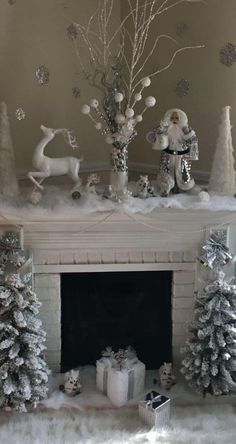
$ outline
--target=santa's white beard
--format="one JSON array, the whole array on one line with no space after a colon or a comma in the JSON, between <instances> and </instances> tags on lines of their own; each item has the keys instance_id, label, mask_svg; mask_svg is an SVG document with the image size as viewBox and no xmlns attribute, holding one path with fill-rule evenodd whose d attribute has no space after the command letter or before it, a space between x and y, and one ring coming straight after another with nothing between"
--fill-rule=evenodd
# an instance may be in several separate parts
<instances>
[{"instance_id":1,"label":"santa's white beard","mask_svg":"<svg viewBox=\"0 0 236 444\"><path fill-rule=\"evenodd\" d=\"M183 138L183 133L181 129L178 124L173 124L171 123L168 130L168 135L171 141L171 145L174 146L179 147Z\"/></svg>"}]
</instances>

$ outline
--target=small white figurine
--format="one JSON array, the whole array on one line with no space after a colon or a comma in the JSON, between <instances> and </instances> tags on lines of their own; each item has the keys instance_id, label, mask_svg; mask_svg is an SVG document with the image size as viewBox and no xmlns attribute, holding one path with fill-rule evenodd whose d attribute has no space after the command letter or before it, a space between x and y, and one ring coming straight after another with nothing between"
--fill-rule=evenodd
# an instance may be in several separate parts
<instances>
[{"instance_id":1,"label":"small white figurine","mask_svg":"<svg viewBox=\"0 0 236 444\"><path fill-rule=\"evenodd\" d=\"M68 395L71 396L75 396L79 394L80 394L81 391L80 374L79 370L70 370L69 372L65 373L65 381L64 385L60 386L60 389Z\"/></svg>"},{"instance_id":2,"label":"small white figurine","mask_svg":"<svg viewBox=\"0 0 236 444\"><path fill-rule=\"evenodd\" d=\"M191 190L195 185L195 183L191 173L191 162L194 160L198 160L198 140L195 131L188 125L188 117L184 111L177 109L172 109L167 111L162 121L151 131L147 135L147 141L153 145L152 148L161 152L160 168L158 178L158 182L161 194L163 197L167 197L171 190L181 191L181 192Z\"/></svg>"},{"instance_id":3,"label":"small white figurine","mask_svg":"<svg viewBox=\"0 0 236 444\"><path fill-rule=\"evenodd\" d=\"M140 175L140 177L138 181L137 182L137 188L138 196L141 198L145 199L149 197L154 197L155 195L154 188L151 184L147 175Z\"/></svg>"},{"instance_id":4,"label":"small white figurine","mask_svg":"<svg viewBox=\"0 0 236 444\"><path fill-rule=\"evenodd\" d=\"M96 185L100 183L100 177L95 173L91 173L88 177L87 179L86 190L91 193L95 194L96 192L95 184Z\"/></svg>"},{"instance_id":5,"label":"small white figurine","mask_svg":"<svg viewBox=\"0 0 236 444\"><path fill-rule=\"evenodd\" d=\"M51 158L45 155L44 151L49 142L58 134L68 135L69 130L65 129L56 129L48 128L42 125L41 124L41 129L44 134L43 138L38 144L35 149L32 162L33 166L37 171L29 172L28 176L38 190L43 190L42 182L47 178L53 176L59 176L66 175L70 177L73 181L75 185L73 190L77 190L81 184L79 177L80 162L84 159L75 158L70 156L62 158Z\"/></svg>"},{"instance_id":6,"label":"small white figurine","mask_svg":"<svg viewBox=\"0 0 236 444\"><path fill-rule=\"evenodd\" d=\"M172 363L169 362L169 363L164 362L162 366L160 367L158 371L159 379L160 386L165 389L168 390L175 384L176 379L174 375L173 374Z\"/></svg>"}]
</instances>

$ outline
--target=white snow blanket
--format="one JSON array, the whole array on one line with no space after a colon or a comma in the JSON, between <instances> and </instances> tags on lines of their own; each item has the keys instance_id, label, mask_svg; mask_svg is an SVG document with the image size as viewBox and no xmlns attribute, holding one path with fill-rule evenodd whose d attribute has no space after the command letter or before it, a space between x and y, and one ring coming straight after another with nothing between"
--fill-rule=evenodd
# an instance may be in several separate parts
<instances>
[{"instance_id":1,"label":"white snow blanket","mask_svg":"<svg viewBox=\"0 0 236 444\"><path fill-rule=\"evenodd\" d=\"M133 364L130 369L125 368L118 370L114 368L110 368L108 371L107 386L107 395L110 400L115 407L121 407L126 404L128 400L134 398L143 392L144 388L145 380L145 365L141 361L137 361L137 363Z\"/></svg>"},{"instance_id":2,"label":"white snow blanket","mask_svg":"<svg viewBox=\"0 0 236 444\"><path fill-rule=\"evenodd\" d=\"M70 191L50 186L45 191L42 200L38 205L34 205L29 202L29 193L22 195L17 198L6 198L0 194L0 217L19 222L26 220L42 220L46 219L55 220L61 219L64 220L75 220L84 215L93 214L97 212L113 212L133 214L138 213L145 214L149 214L155 210L161 208L185 209L216 211L225 211L236 212L236 199L232 196L222 196L210 195L207 201L202 200L198 195L193 195L185 193L173 195L167 198L155 197L144 199L133 197L129 197L127 201L120 203L104 198L100 195L89 193L83 194L81 198L77 200L72 200Z\"/></svg>"}]
</instances>

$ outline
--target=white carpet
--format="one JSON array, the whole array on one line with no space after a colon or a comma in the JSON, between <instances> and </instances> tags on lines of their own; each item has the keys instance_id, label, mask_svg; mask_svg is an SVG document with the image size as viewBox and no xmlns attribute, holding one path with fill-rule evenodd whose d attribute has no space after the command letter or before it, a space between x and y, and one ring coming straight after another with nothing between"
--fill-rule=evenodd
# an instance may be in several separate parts
<instances>
[{"instance_id":1,"label":"white carpet","mask_svg":"<svg viewBox=\"0 0 236 444\"><path fill-rule=\"evenodd\" d=\"M57 389L63 379L63 375L52 375L50 379L50 387L49 396L36 411L30 414L19 415L0 412L0 444L152 444L235 444L236 426L236 396L214 398L210 396L204 399L190 390L179 374L177 378L178 382L169 392L161 391L171 398L171 429L167 431L152 432L149 427L142 423L138 416L138 401L143 398L146 392L152 389L160 391L159 385L153 384L153 378L157 376L155 371L148 371L146 375L146 389L144 394L137 398L129 401L126 407L119 409L114 409L106 396L96 390L95 379L95 367L88 366L81 369L83 393L73 398L68 397Z\"/></svg>"},{"instance_id":2,"label":"white carpet","mask_svg":"<svg viewBox=\"0 0 236 444\"><path fill-rule=\"evenodd\" d=\"M106 444L214 444L235 444L236 424L235 418L236 410L234 406L224 405L224 409L220 406L186 407L173 407L172 412L171 429L158 432L151 431L140 422L136 408L125 408L117 410L95 410L81 411L70 409L39 411L31 414L17 415L1 414L0 440L1 444Z\"/></svg>"}]
</instances>

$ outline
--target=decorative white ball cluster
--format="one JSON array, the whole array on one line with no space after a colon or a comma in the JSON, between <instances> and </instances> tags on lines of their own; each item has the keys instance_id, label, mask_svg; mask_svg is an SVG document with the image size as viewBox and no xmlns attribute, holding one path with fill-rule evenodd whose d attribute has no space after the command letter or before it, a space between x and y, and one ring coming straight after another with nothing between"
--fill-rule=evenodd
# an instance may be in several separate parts
<instances>
[{"instance_id":1,"label":"decorative white ball cluster","mask_svg":"<svg viewBox=\"0 0 236 444\"><path fill-rule=\"evenodd\" d=\"M137 115L136 118L136 122L139 123L143 121L143 117L140 113L140 115Z\"/></svg>"},{"instance_id":2,"label":"decorative white ball cluster","mask_svg":"<svg viewBox=\"0 0 236 444\"><path fill-rule=\"evenodd\" d=\"M122 114L117 114L115 118L116 123L119 124L123 124L125 121L125 116Z\"/></svg>"},{"instance_id":3,"label":"decorative white ball cluster","mask_svg":"<svg viewBox=\"0 0 236 444\"><path fill-rule=\"evenodd\" d=\"M142 100L142 96L141 93L136 93L134 96L135 101L137 102Z\"/></svg>"},{"instance_id":4,"label":"decorative white ball cluster","mask_svg":"<svg viewBox=\"0 0 236 444\"><path fill-rule=\"evenodd\" d=\"M118 92L115 94L115 102L117 103L121 103L123 101L124 97L124 95L122 93Z\"/></svg>"},{"instance_id":5,"label":"decorative white ball cluster","mask_svg":"<svg viewBox=\"0 0 236 444\"><path fill-rule=\"evenodd\" d=\"M126 117L128 118L132 118L134 115L134 110L131 108L127 108L125 112Z\"/></svg>"},{"instance_id":6,"label":"decorative white ball cluster","mask_svg":"<svg viewBox=\"0 0 236 444\"><path fill-rule=\"evenodd\" d=\"M98 108L99 104L99 101L96 99L92 99L90 103L90 106L95 109Z\"/></svg>"},{"instance_id":7,"label":"decorative white ball cluster","mask_svg":"<svg viewBox=\"0 0 236 444\"><path fill-rule=\"evenodd\" d=\"M91 110L89 105L85 104L84 104L81 109L82 114L86 114L84 115L90 114L90 110Z\"/></svg>"},{"instance_id":8,"label":"decorative white ball cluster","mask_svg":"<svg viewBox=\"0 0 236 444\"><path fill-rule=\"evenodd\" d=\"M111 135L107 135L105 139L106 143L108 144L112 144L113 143L113 139Z\"/></svg>"},{"instance_id":9,"label":"decorative white ball cluster","mask_svg":"<svg viewBox=\"0 0 236 444\"><path fill-rule=\"evenodd\" d=\"M146 77L142 79L141 83L143 87L149 87L151 83L151 79L148 77Z\"/></svg>"},{"instance_id":10,"label":"decorative white ball cluster","mask_svg":"<svg viewBox=\"0 0 236 444\"><path fill-rule=\"evenodd\" d=\"M98 131L102 129L102 125L101 122L97 122L95 125L95 129L98 130Z\"/></svg>"},{"instance_id":11,"label":"decorative white ball cluster","mask_svg":"<svg viewBox=\"0 0 236 444\"><path fill-rule=\"evenodd\" d=\"M148 108L153 107L155 106L156 102L156 101L155 97L151 96L148 96L145 100L145 104Z\"/></svg>"}]
</instances>

